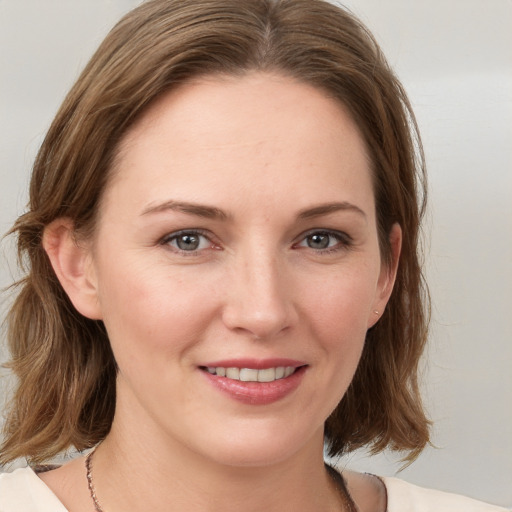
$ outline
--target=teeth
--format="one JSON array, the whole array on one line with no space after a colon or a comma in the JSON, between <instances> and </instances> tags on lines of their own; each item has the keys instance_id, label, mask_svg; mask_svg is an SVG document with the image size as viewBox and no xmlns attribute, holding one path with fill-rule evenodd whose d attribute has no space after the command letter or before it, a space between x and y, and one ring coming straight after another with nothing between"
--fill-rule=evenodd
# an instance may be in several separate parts
<instances>
[{"instance_id":1,"label":"teeth","mask_svg":"<svg viewBox=\"0 0 512 512\"><path fill-rule=\"evenodd\" d=\"M289 376L293 373L295 369L292 367L286 367L285 370L284 376L285 378Z\"/></svg>"},{"instance_id":2,"label":"teeth","mask_svg":"<svg viewBox=\"0 0 512 512\"><path fill-rule=\"evenodd\" d=\"M232 367L228 368L220 367L207 367L206 370L211 374L227 378L244 382L271 382L288 377L295 372L296 368L291 366L286 367L279 367L263 369L239 368Z\"/></svg>"},{"instance_id":3,"label":"teeth","mask_svg":"<svg viewBox=\"0 0 512 512\"><path fill-rule=\"evenodd\" d=\"M276 372L275 368L271 368L267 369L263 369L258 371L258 381L261 382L271 382L275 380L276 380Z\"/></svg>"},{"instance_id":4,"label":"teeth","mask_svg":"<svg viewBox=\"0 0 512 512\"><path fill-rule=\"evenodd\" d=\"M240 380L240 369L238 368L226 368L226 377L235 380Z\"/></svg>"},{"instance_id":5,"label":"teeth","mask_svg":"<svg viewBox=\"0 0 512 512\"><path fill-rule=\"evenodd\" d=\"M239 379L240 381L249 382L257 382L258 380L258 375L259 371L255 369L242 368L241 370L240 368Z\"/></svg>"}]
</instances>

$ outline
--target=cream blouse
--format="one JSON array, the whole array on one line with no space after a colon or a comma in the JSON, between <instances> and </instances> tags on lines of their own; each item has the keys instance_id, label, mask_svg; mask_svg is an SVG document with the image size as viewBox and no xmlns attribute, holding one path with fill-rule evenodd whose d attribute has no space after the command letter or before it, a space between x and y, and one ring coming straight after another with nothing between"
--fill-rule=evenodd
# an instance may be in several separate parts
<instances>
[{"instance_id":1,"label":"cream blouse","mask_svg":"<svg viewBox=\"0 0 512 512\"><path fill-rule=\"evenodd\" d=\"M461 496L416 486L395 478L382 478L387 490L388 502L387 512L507 512L507 509L491 505ZM9 473L0 474L0 512L67 512L67 510L53 493L31 468L21 468Z\"/></svg>"}]
</instances>

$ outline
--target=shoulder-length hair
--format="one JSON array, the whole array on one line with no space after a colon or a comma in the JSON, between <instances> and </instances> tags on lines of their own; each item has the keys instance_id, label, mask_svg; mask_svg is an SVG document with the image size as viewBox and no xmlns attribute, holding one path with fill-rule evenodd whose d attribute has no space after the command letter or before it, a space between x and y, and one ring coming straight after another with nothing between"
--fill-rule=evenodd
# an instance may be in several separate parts
<instances>
[{"instance_id":1,"label":"shoulder-length hair","mask_svg":"<svg viewBox=\"0 0 512 512\"><path fill-rule=\"evenodd\" d=\"M409 452L411 461L428 442L428 427L418 390L418 363L427 337L428 295L423 284L419 256L419 227L424 208L424 159L415 119L404 91L368 30L352 14L323 0L149 0L128 14L115 26L98 49L67 96L45 138L33 167L28 211L18 219L10 232L17 235L19 259L25 263L26 276L18 283L19 292L7 318L8 341L12 357L9 366L19 379L5 424L0 463L24 456L34 462L45 461L73 445L79 451L93 446L108 435L115 409L116 365L102 321L87 319L75 310L58 281L42 245L43 229L57 217L71 218L78 234L93 234L99 203L124 133L163 92L203 75L218 74L240 75L252 71L277 72L319 88L345 105L358 125L370 156L381 254L385 262L390 260L389 233L394 222L402 226L403 244L395 287L383 317L367 334L362 359L348 391L325 424L325 437L331 456L367 445L376 452L388 447Z\"/></svg>"}]
</instances>

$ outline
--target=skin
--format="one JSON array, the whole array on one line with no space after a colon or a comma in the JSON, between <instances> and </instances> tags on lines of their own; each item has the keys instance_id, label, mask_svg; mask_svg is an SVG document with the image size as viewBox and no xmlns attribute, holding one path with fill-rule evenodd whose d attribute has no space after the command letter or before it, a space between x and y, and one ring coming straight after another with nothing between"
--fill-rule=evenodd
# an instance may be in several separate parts
<instances>
[{"instance_id":1,"label":"skin","mask_svg":"<svg viewBox=\"0 0 512 512\"><path fill-rule=\"evenodd\" d=\"M44 244L59 278L75 306L85 316L104 320L119 368L116 412L111 432L94 456L94 477L97 494L105 510L191 510L297 510L343 510L338 493L323 468L323 423L345 392L357 367L367 330L379 319L392 290L402 237L398 225L390 233L392 266L383 265L379 251L370 165L360 132L345 108L316 89L280 75L252 73L242 77L211 77L186 85L161 97L124 137L111 181L103 196L97 229L93 239L77 245L73 240L71 220L58 218L45 232ZM264 405L243 404L211 385L201 368L206 362L229 358L291 358L307 366L298 387L279 401ZM41 476L71 511L91 510L82 459ZM384 510L381 485L351 476L348 481L361 510ZM195 250L187 250L183 230L200 242Z\"/></svg>"}]
</instances>

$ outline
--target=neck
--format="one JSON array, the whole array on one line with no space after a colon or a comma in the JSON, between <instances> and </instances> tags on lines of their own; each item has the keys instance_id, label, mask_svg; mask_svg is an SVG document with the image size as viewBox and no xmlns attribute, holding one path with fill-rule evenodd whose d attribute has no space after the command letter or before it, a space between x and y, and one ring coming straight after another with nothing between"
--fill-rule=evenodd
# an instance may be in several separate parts
<instances>
[{"instance_id":1,"label":"neck","mask_svg":"<svg viewBox=\"0 0 512 512\"><path fill-rule=\"evenodd\" d=\"M316 511L344 510L342 505L343 501L335 484L324 468L323 455L323 433L319 432L302 450L287 459L262 466L232 466L207 459L168 439L162 440L144 435L132 437L120 432L114 422L112 431L95 453L93 464L93 475L97 496L104 510L110 512L121 510L164 512L186 510L191 512L222 511L270 512L287 510Z\"/></svg>"}]
</instances>

